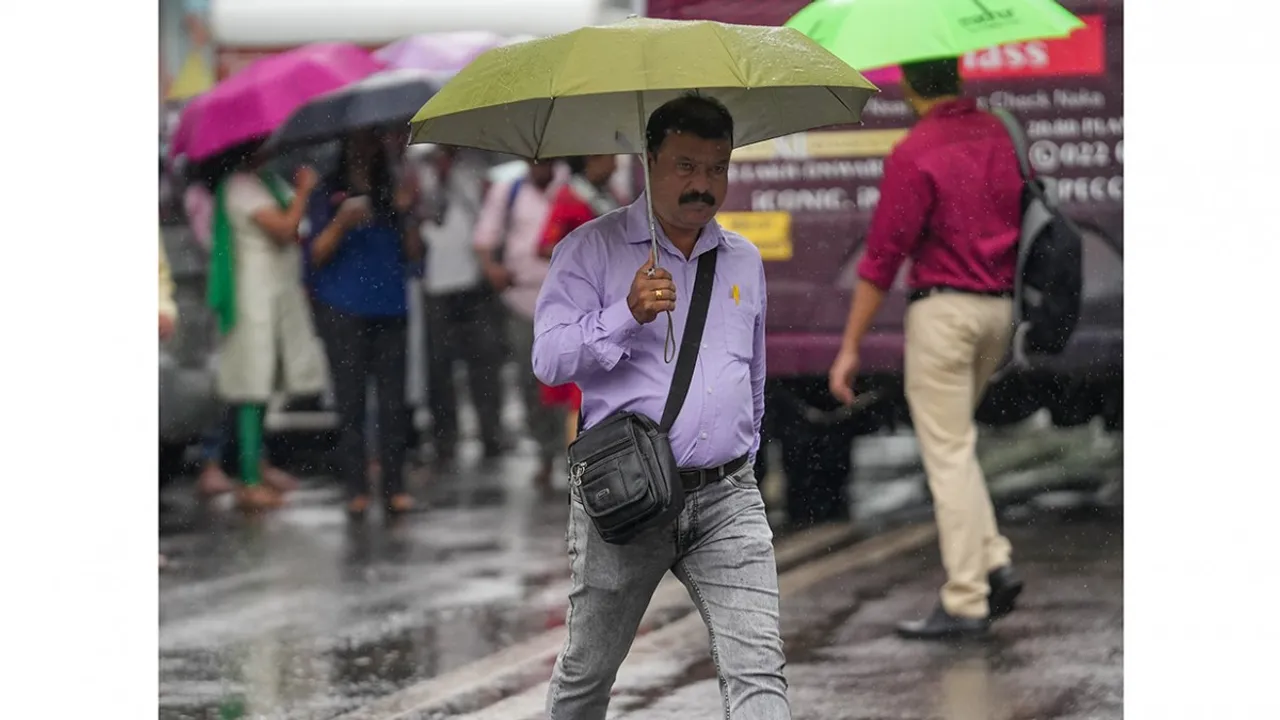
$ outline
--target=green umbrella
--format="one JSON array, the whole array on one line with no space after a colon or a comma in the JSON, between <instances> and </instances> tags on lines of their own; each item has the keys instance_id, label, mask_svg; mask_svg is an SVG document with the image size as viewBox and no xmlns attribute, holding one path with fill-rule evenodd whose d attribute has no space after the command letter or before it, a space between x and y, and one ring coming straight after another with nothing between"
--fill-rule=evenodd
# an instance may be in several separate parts
<instances>
[{"instance_id":1,"label":"green umbrella","mask_svg":"<svg viewBox=\"0 0 1280 720\"><path fill-rule=\"evenodd\" d=\"M1008 43L1044 38L1063 37L1084 24L1054 0L816 0L792 17L786 24L810 37L852 66L864 70L917 61L960 56L966 53Z\"/></svg>"},{"instance_id":2,"label":"green umbrella","mask_svg":"<svg viewBox=\"0 0 1280 720\"><path fill-rule=\"evenodd\" d=\"M648 114L664 103L692 90L723 102L734 118L736 147L819 127L857 123L866 100L878 90L854 69L799 32L788 28L744 26L704 21L672 21L633 17L612 25L586 28L489 50L464 68L424 105L411 122L411 142L466 146L537 159L573 155L643 153ZM650 230L656 259L656 234L650 205Z\"/></svg>"}]
</instances>

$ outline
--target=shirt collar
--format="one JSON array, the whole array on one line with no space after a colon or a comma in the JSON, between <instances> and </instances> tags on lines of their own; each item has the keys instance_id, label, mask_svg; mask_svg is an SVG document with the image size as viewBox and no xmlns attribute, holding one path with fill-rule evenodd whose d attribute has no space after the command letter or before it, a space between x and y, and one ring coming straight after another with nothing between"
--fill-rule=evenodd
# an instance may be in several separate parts
<instances>
[{"instance_id":1,"label":"shirt collar","mask_svg":"<svg viewBox=\"0 0 1280 720\"><path fill-rule=\"evenodd\" d=\"M636 200L627 207L626 228L626 241L633 244L647 243L650 239L648 222L647 196L642 192ZM726 244L724 233L717 221L713 218L704 227L696 243L690 260L715 247ZM660 223L655 223L659 246L664 246L677 255L682 255L666 236Z\"/></svg>"}]
</instances>

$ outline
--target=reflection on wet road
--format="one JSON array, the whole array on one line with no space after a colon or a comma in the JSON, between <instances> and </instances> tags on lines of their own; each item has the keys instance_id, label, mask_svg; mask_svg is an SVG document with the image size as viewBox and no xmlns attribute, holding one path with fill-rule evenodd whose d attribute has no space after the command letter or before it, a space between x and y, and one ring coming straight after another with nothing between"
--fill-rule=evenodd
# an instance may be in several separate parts
<instances>
[{"instance_id":1,"label":"reflection on wet road","mask_svg":"<svg viewBox=\"0 0 1280 720\"><path fill-rule=\"evenodd\" d=\"M453 476L409 480L429 509L388 527L375 517L357 530L349 529L333 485L318 481L293 496L287 509L259 520L247 520L224 510L199 510L175 494L161 543L174 565L160 577L160 719L250 717L329 720L562 625L569 579L563 539L567 509L563 500L541 501L527 484L532 460L518 456L491 470L468 469ZM1086 433L1038 445L1027 440L987 442L986 457L993 487L1032 498L1073 473L1097 472L1099 456ZM898 438L879 438L862 444L857 497L860 519L911 518L926 514L916 457ZM938 566L928 553L916 553L915 564L894 563L877 587L878 567L849 579L864 601L847 633L878 631L875 609L882 602L882 623L925 609ZM864 662L907 677L928 665L929 650L903 647L884 638L870 638L856 649L872 653ZM810 678L823 678L822 652L839 652L792 640L798 653L789 670L795 692L804 693ZM698 684L652 689L643 712L656 712L688 693L699 698L708 691ZM821 605L848 599L850 590L838 584L833 593L804 593L818 603L806 617L847 618L849 610ZM981 682L981 666L971 663L947 676L959 699ZM933 709L914 715L878 714L872 709L836 713L816 700L829 714L796 714L800 717L939 717ZM1034 611L1008 619L1001 635L1047 617ZM1006 511L1026 524L1044 513L1027 503ZM1035 571L1034 537L1018 557L1024 568ZM881 680L866 680L853 695L878 694ZM1119 603L1118 569L1102 592ZM1030 591L1029 603L1047 602L1048 582ZM1029 652L1040 632L1028 628L1020 652ZM706 716L716 708L699 703L692 716ZM1069 586L1058 591L1062 598L1073 597Z\"/></svg>"},{"instance_id":2,"label":"reflection on wet road","mask_svg":"<svg viewBox=\"0 0 1280 720\"><path fill-rule=\"evenodd\" d=\"M160 576L160 718L203 718L215 708L244 701L250 714L281 711L284 718L331 718L368 700L474 660L562 622L569 570L562 554L567 507L557 502L540 502L519 482L504 483L501 477L524 478L524 472L470 473L458 483L441 482L424 493L433 509L387 528L377 518L355 530L348 528L335 489L308 489L295 495L286 511L258 521L242 520L229 513L194 518L200 531L164 538L163 546L177 568Z\"/></svg>"}]
</instances>

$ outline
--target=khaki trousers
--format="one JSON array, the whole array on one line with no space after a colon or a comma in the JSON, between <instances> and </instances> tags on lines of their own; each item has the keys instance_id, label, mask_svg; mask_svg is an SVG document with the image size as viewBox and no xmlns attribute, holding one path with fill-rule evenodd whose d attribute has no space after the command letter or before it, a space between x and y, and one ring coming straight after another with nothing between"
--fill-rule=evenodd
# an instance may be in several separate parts
<instances>
[{"instance_id":1,"label":"khaki trousers","mask_svg":"<svg viewBox=\"0 0 1280 720\"><path fill-rule=\"evenodd\" d=\"M1011 335L1012 304L1009 299L944 292L910 303L906 316L905 390L934 503L942 560L948 578L940 593L943 608L954 617L979 618L988 615L988 572L1010 563L1011 545L997 530L992 502L976 454L977 430L973 416L991 377L1004 358Z\"/></svg>"}]
</instances>

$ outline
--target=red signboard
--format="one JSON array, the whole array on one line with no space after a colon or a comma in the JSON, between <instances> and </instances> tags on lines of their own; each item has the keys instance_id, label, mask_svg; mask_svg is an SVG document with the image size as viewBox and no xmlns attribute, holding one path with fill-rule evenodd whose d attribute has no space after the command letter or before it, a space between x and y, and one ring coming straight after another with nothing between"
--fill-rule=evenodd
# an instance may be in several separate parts
<instances>
[{"instance_id":1,"label":"red signboard","mask_svg":"<svg viewBox=\"0 0 1280 720\"><path fill-rule=\"evenodd\" d=\"M1078 29L1066 38L1016 43L965 55L962 59L962 74L969 79L1028 77L1099 75L1105 71L1105 28L1102 16L1081 16L1084 27Z\"/></svg>"}]
</instances>

